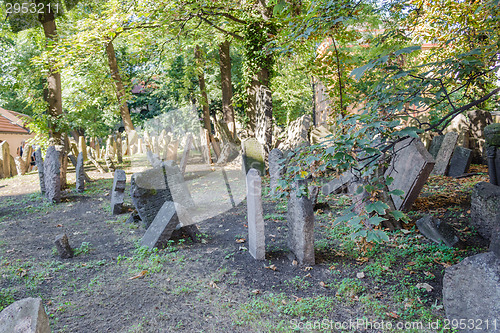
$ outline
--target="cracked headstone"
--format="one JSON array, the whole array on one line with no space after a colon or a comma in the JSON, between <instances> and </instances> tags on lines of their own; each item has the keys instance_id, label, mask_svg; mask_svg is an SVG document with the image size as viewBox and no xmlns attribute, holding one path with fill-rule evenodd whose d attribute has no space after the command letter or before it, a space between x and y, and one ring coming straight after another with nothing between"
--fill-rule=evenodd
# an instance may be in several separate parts
<instances>
[{"instance_id":1,"label":"cracked headstone","mask_svg":"<svg viewBox=\"0 0 500 333\"><path fill-rule=\"evenodd\" d=\"M111 210L113 215L117 215L122 213L124 209L123 208L124 197L125 193L124 193L126 185L126 175L124 170L117 169L114 173L114 177L111 198Z\"/></svg>"},{"instance_id":2,"label":"cracked headstone","mask_svg":"<svg viewBox=\"0 0 500 333\"><path fill-rule=\"evenodd\" d=\"M61 196L61 182L59 152L57 151L55 146L50 146L47 150L43 168L44 170L45 192L46 197L49 201L57 203L60 202Z\"/></svg>"},{"instance_id":3,"label":"cracked headstone","mask_svg":"<svg viewBox=\"0 0 500 333\"><path fill-rule=\"evenodd\" d=\"M500 261L493 252L486 252L466 258L459 263L450 267L446 268L443 280L443 303L447 319L453 321L471 323L481 323L481 327L477 326L467 326L460 332L500 332L500 325L496 324L500 316L500 273Z\"/></svg>"},{"instance_id":4,"label":"cracked headstone","mask_svg":"<svg viewBox=\"0 0 500 333\"><path fill-rule=\"evenodd\" d=\"M283 177L284 171L284 161L280 161L283 159L283 153L280 149L274 148L276 149L271 150L268 156L268 160L270 180L270 187L272 195L276 194L277 189L279 180Z\"/></svg>"},{"instance_id":5,"label":"cracked headstone","mask_svg":"<svg viewBox=\"0 0 500 333\"><path fill-rule=\"evenodd\" d=\"M11 304L0 313L0 332L7 333L50 333L51 331L49 324L49 319L43 306L41 298L26 298L17 301Z\"/></svg>"},{"instance_id":6,"label":"cracked headstone","mask_svg":"<svg viewBox=\"0 0 500 333\"><path fill-rule=\"evenodd\" d=\"M261 178L257 170L252 168L249 171L246 176L247 194L247 209L248 229L249 251L252 256L257 260L261 260L265 259L265 228L263 214L261 191Z\"/></svg>"},{"instance_id":7,"label":"cracked headstone","mask_svg":"<svg viewBox=\"0 0 500 333\"><path fill-rule=\"evenodd\" d=\"M426 237L434 242L439 243L437 244L443 243L449 247L456 247L460 241L454 229L444 222L430 215L427 215L417 221L416 224L420 232Z\"/></svg>"},{"instance_id":8,"label":"cracked headstone","mask_svg":"<svg viewBox=\"0 0 500 333\"><path fill-rule=\"evenodd\" d=\"M306 186L306 181L300 181L295 184L295 188L290 194L290 198L288 202L287 224L288 226L288 245L290 249L295 255L298 261L302 265L315 265L314 242L314 213L312 203L305 195L297 198L297 190L300 185Z\"/></svg>"},{"instance_id":9,"label":"cracked headstone","mask_svg":"<svg viewBox=\"0 0 500 333\"><path fill-rule=\"evenodd\" d=\"M79 152L75 169L76 173L76 188L77 192L81 193L84 191L85 187L85 183L84 164L84 156L82 152Z\"/></svg>"},{"instance_id":10,"label":"cracked headstone","mask_svg":"<svg viewBox=\"0 0 500 333\"><path fill-rule=\"evenodd\" d=\"M56 246L59 256L63 259L71 258L74 256L74 252L69 243L69 242L68 238L66 234L62 234L57 236L54 242Z\"/></svg>"},{"instance_id":11,"label":"cracked headstone","mask_svg":"<svg viewBox=\"0 0 500 333\"><path fill-rule=\"evenodd\" d=\"M449 132L445 134L444 138L437 155L435 162L434 168L432 171L432 175L440 175L444 176L447 172L449 163L456 146L459 134L455 132Z\"/></svg>"}]
</instances>

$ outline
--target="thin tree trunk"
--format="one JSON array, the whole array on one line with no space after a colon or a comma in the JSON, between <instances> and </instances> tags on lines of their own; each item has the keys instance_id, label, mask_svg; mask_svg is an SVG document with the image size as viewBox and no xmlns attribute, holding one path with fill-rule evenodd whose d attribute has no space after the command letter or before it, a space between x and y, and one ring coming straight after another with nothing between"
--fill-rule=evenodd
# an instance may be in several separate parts
<instances>
[{"instance_id":1,"label":"thin tree trunk","mask_svg":"<svg viewBox=\"0 0 500 333\"><path fill-rule=\"evenodd\" d=\"M106 52L108 57L108 61L111 73L111 76L115 83L117 99L120 106L120 112L121 116L125 129L127 133L131 132L134 128L131 118L127 103L125 96L125 91L122 79L120 75L119 70L117 63L115 51L112 41L110 41L106 47Z\"/></svg>"},{"instance_id":2,"label":"thin tree trunk","mask_svg":"<svg viewBox=\"0 0 500 333\"><path fill-rule=\"evenodd\" d=\"M226 40L219 45L220 65L221 78L222 98L223 119L227 124L234 138L235 138L236 134L236 130L234 110L232 102L233 91L232 90L231 68L230 47L230 42Z\"/></svg>"}]
</instances>

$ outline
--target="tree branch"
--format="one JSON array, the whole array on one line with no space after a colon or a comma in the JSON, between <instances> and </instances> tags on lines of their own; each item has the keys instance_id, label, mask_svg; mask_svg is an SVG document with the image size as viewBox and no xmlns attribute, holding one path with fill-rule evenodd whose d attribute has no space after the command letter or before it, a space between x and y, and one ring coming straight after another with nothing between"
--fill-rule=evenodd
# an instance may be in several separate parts
<instances>
[{"instance_id":1,"label":"tree branch","mask_svg":"<svg viewBox=\"0 0 500 333\"><path fill-rule=\"evenodd\" d=\"M197 16L200 18L200 19L216 29L225 34L227 34L239 40L243 40L243 37L234 33L223 29L217 26L213 23L204 17L200 15Z\"/></svg>"}]
</instances>

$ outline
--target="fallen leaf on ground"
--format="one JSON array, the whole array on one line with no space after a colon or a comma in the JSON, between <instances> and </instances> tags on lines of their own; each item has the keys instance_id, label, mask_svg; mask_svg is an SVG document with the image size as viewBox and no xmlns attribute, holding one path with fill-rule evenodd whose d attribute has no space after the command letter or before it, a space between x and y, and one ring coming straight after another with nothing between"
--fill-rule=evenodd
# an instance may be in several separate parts
<instances>
[{"instance_id":1,"label":"fallen leaf on ground","mask_svg":"<svg viewBox=\"0 0 500 333\"><path fill-rule=\"evenodd\" d=\"M303 277L306 277L304 278L308 277L312 277L313 276L309 273Z\"/></svg>"},{"instance_id":2,"label":"fallen leaf on ground","mask_svg":"<svg viewBox=\"0 0 500 333\"><path fill-rule=\"evenodd\" d=\"M428 276L432 278L435 278L435 275L427 271L424 271L424 273L427 277Z\"/></svg>"},{"instance_id":3,"label":"fallen leaf on ground","mask_svg":"<svg viewBox=\"0 0 500 333\"><path fill-rule=\"evenodd\" d=\"M412 261L411 261L407 263L408 266L412 266L416 265L416 263Z\"/></svg>"},{"instance_id":4,"label":"fallen leaf on ground","mask_svg":"<svg viewBox=\"0 0 500 333\"><path fill-rule=\"evenodd\" d=\"M313 269L311 266L308 266L304 268L305 271L309 271Z\"/></svg>"},{"instance_id":5,"label":"fallen leaf on ground","mask_svg":"<svg viewBox=\"0 0 500 333\"><path fill-rule=\"evenodd\" d=\"M277 269L277 267L273 264L269 266L265 266L266 269L270 269L274 271L278 270Z\"/></svg>"},{"instance_id":6,"label":"fallen leaf on ground","mask_svg":"<svg viewBox=\"0 0 500 333\"><path fill-rule=\"evenodd\" d=\"M297 260L293 260L292 263L292 265L297 266L295 265L299 265L298 264Z\"/></svg>"},{"instance_id":7,"label":"fallen leaf on ground","mask_svg":"<svg viewBox=\"0 0 500 333\"><path fill-rule=\"evenodd\" d=\"M215 282L214 281L210 281L209 284L210 287L213 288L219 288Z\"/></svg>"},{"instance_id":8,"label":"fallen leaf on ground","mask_svg":"<svg viewBox=\"0 0 500 333\"><path fill-rule=\"evenodd\" d=\"M369 258L365 257L359 257L361 258L357 258L356 261L359 263L357 264L362 264L368 262Z\"/></svg>"},{"instance_id":9,"label":"fallen leaf on ground","mask_svg":"<svg viewBox=\"0 0 500 333\"><path fill-rule=\"evenodd\" d=\"M412 232L410 231L405 229L401 229L401 230L403 234L408 234Z\"/></svg>"},{"instance_id":10,"label":"fallen leaf on ground","mask_svg":"<svg viewBox=\"0 0 500 333\"><path fill-rule=\"evenodd\" d=\"M395 319L399 318L399 317L396 313L392 312L386 312L386 314L387 316Z\"/></svg>"},{"instance_id":11,"label":"fallen leaf on ground","mask_svg":"<svg viewBox=\"0 0 500 333\"><path fill-rule=\"evenodd\" d=\"M237 243L243 243L247 240L243 238L239 238L241 239L237 239L236 242Z\"/></svg>"},{"instance_id":12,"label":"fallen leaf on ground","mask_svg":"<svg viewBox=\"0 0 500 333\"><path fill-rule=\"evenodd\" d=\"M57 224L56 227L63 227L63 225L61 224Z\"/></svg>"},{"instance_id":13,"label":"fallen leaf on ground","mask_svg":"<svg viewBox=\"0 0 500 333\"><path fill-rule=\"evenodd\" d=\"M325 288L329 287L322 281L320 281L319 284L321 287Z\"/></svg>"},{"instance_id":14,"label":"fallen leaf on ground","mask_svg":"<svg viewBox=\"0 0 500 333\"><path fill-rule=\"evenodd\" d=\"M365 276L364 272L360 272L356 274L357 278L361 279L365 277Z\"/></svg>"},{"instance_id":15,"label":"fallen leaf on ground","mask_svg":"<svg viewBox=\"0 0 500 333\"><path fill-rule=\"evenodd\" d=\"M269 237L275 238L276 236L277 235L271 234L269 234Z\"/></svg>"},{"instance_id":16,"label":"fallen leaf on ground","mask_svg":"<svg viewBox=\"0 0 500 333\"><path fill-rule=\"evenodd\" d=\"M251 292L256 295L261 293L262 292L258 289L255 289Z\"/></svg>"},{"instance_id":17,"label":"fallen leaf on ground","mask_svg":"<svg viewBox=\"0 0 500 333\"><path fill-rule=\"evenodd\" d=\"M418 283L416 286L417 289L424 289L428 292L432 291L434 288L430 285L426 283Z\"/></svg>"},{"instance_id":18,"label":"fallen leaf on ground","mask_svg":"<svg viewBox=\"0 0 500 333\"><path fill-rule=\"evenodd\" d=\"M283 305L286 305L288 303L284 300L281 301Z\"/></svg>"},{"instance_id":19,"label":"fallen leaf on ground","mask_svg":"<svg viewBox=\"0 0 500 333\"><path fill-rule=\"evenodd\" d=\"M142 278L149 272L146 270L142 270L140 273L135 276L134 276L128 279L131 280L141 278Z\"/></svg>"}]
</instances>

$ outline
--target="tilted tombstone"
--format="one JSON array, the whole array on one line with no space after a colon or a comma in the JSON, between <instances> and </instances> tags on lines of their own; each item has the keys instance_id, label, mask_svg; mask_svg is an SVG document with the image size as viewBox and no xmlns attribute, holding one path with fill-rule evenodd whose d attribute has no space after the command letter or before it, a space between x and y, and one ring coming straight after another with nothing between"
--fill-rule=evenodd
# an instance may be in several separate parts
<instances>
[{"instance_id":1,"label":"tilted tombstone","mask_svg":"<svg viewBox=\"0 0 500 333\"><path fill-rule=\"evenodd\" d=\"M24 298L11 304L0 313L0 332L27 333L50 333L51 331L48 317L43 306L42 298Z\"/></svg>"},{"instance_id":2,"label":"tilted tombstone","mask_svg":"<svg viewBox=\"0 0 500 333\"><path fill-rule=\"evenodd\" d=\"M290 249L295 255L298 261L302 265L315 265L314 242L314 213L312 203L306 196L297 197L297 188L301 185L306 185L306 181L300 182L300 181L295 184L295 188L290 194L290 198L288 202L287 224L288 226L288 245Z\"/></svg>"},{"instance_id":3,"label":"tilted tombstone","mask_svg":"<svg viewBox=\"0 0 500 333\"><path fill-rule=\"evenodd\" d=\"M56 203L60 202L61 194L60 162L59 157L59 153L54 146L50 146L47 150L44 165L45 194L47 199L52 202Z\"/></svg>"},{"instance_id":4,"label":"tilted tombstone","mask_svg":"<svg viewBox=\"0 0 500 333\"><path fill-rule=\"evenodd\" d=\"M44 170L44 162L42 157L41 148L38 148L35 152L35 161L38 171L40 187L40 190L43 196L45 193L45 189Z\"/></svg>"},{"instance_id":5,"label":"tilted tombstone","mask_svg":"<svg viewBox=\"0 0 500 333\"><path fill-rule=\"evenodd\" d=\"M59 255L62 259L66 259L71 258L74 256L74 252L69 243L69 242L68 238L66 234L61 234L56 237L54 243L56 246Z\"/></svg>"},{"instance_id":6,"label":"tilted tombstone","mask_svg":"<svg viewBox=\"0 0 500 333\"><path fill-rule=\"evenodd\" d=\"M13 177L17 175L17 169L16 171L15 161L12 155L9 154L10 168L9 166L10 172L10 177Z\"/></svg>"},{"instance_id":7,"label":"tilted tombstone","mask_svg":"<svg viewBox=\"0 0 500 333\"><path fill-rule=\"evenodd\" d=\"M288 125L286 138L285 141L280 144L279 147L282 151L293 149L304 146L310 146L308 131L311 125L311 115L307 114L293 121Z\"/></svg>"},{"instance_id":8,"label":"tilted tombstone","mask_svg":"<svg viewBox=\"0 0 500 333\"><path fill-rule=\"evenodd\" d=\"M4 178L6 178L10 177L11 173L10 166L10 152L9 145L7 141L4 141L0 143L0 158L2 161Z\"/></svg>"},{"instance_id":9,"label":"tilted tombstone","mask_svg":"<svg viewBox=\"0 0 500 333\"><path fill-rule=\"evenodd\" d=\"M187 164L187 162L189 155L189 153L191 149L193 138L194 137L190 134L188 134L187 138L185 141L185 143L183 153L180 164L180 168L182 175L183 173L184 175Z\"/></svg>"},{"instance_id":10,"label":"tilted tombstone","mask_svg":"<svg viewBox=\"0 0 500 333\"><path fill-rule=\"evenodd\" d=\"M455 149L450 161L449 167L447 175L451 177L458 177L462 175L467 172L470 166L472 157L472 150L465 148L457 146Z\"/></svg>"},{"instance_id":11,"label":"tilted tombstone","mask_svg":"<svg viewBox=\"0 0 500 333\"><path fill-rule=\"evenodd\" d=\"M433 157L435 160L440 149L444 139L444 135L439 135L434 137L433 137L429 148L429 152Z\"/></svg>"},{"instance_id":12,"label":"tilted tombstone","mask_svg":"<svg viewBox=\"0 0 500 333\"><path fill-rule=\"evenodd\" d=\"M242 141L242 145L243 155L242 154L243 162L243 170L246 174L252 168L256 169L262 176L265 175L265 155L264 150L262 146L256 138L249 138Z\"/></svg>"},{"instance_id":13,"label":"tilted tombstone","mask_svg":"<svg viewBox=\"0 0 500 333\"><path fill-rule=\"evenodd\" d=\"M80 152L78 156L76 165L75 169L76 173L76 188L77 192L83 192L85 187L85 183L84 164L84 159L83 152Z\"/></svg>"},{"instance_id":14,"label":"tilted tombstone","mask_svg":"<svg viewBox=\"0 0 500 333\"><path fill-rule=\"evenodd\" d=\"M123 163L123 147L121 133L117 133L116 135L116 139L115 143L117 160L118 163Z\"/></svg>"},{"instance_id":15,"label":"tilted tombstone","mask_svg":"<svg viewBox=\"0 0 500 333\"><path fill-rule=\"evenodd\" d=\"M113 215L121 214L123 211L124 193L126 185L126 175L124 170L117 169L114 173L114 177L112 190L111 197L111 210Z\"/></svg>"},{"instance_id":16,"label":"tilted tombstone","mask_svg":"<svg viewBox=\"0 0 500 333\"><path fill-rule=\"evenodd\" d=\"M257 260L261 260L265 259L265 228L263 214L261 191L261 177L256 169L251 168L246 176L247 198L247 209L248 229L249 251L252 256Z\"/></svg>"},{"instance_id":17,"label":"tilted tombstone","mask_svg":"<svg viewBox=\"0 0 500 333\"><path fill-rule=\"evenodd\" d=\"M420 193L428 178L434 166L435 162L431 155L425 148L420 139L412 138L409 138L397 143L394 148L394 155L388 168L385 173L385 178L392 177L394 181L388 186L389 192L398 189L404 192L403 197L395 195L391 195L393 201L396 209L401 210L409 210Z\"/></svg>"},{"instance_id":18,"label":"tilted tombstone","mask_svg":"<svg viewBox=\"0 0 500 333\"><path fill-rule=\"evenodd\" d=\"M420 232L426 237L436 243L443 243L449 247L453 247L457 246L460 241L453 228L444 222L430 215L427 215L415 222Z\"/></svg>"},{"instance_id":19,"label":"tilted tombstone","mask_svg":"<svg viewBox=\"0 0 500 333\"><path fill-rule=\"evenodd\" d=\"M357 177L350 171L346 171L337 177L326 184L321 188L323 195L328 195L332 193L337 194L346 191L350 184L356 181Z\"/></svg>"},{"instance_id":20,"label":"tilted tombstone","mask_svg":"<svg viewBox=\"0 0 500 333\"><path fill-rule=\"evenodd\" d=\"M440 175L444 176L446 174L450 160L456 146L458 138L458 133L454 132L448 132L445 136L442 143L436 158L434 168L431 173L434 175Z\"/></svg>"},{"instance_id":21,"label":"tilted tombstone","mask_svg":"<svg viewBox=\"0 0 500 333\"><path fill-rule=\"evenodd\" d=\"M484 154L484 148L485 138L484 131L485 127L493 122L492 113L488 111L480 110L470 110L467 112L467 116L469 119L470 126L469 131L469 145L467 148L473 150L472 162L476 164L484 163L485 162L483 158Z\"/></svg>"},{"instance_id":22,"label":"tilted tombstone","mask_svg":"<svg viewBox=\"0 0 500 333\"><path fill-rule=\"evenodd\" d=\"M167 160L171 160L176 161L177 159L177 154L179 141L177 140L173 140L168 144L167 149L166 161Z\"/></svg>"},{"instance_id":23,"label":"tilted tombstone","mask_svg":"<svg viewBox=\"0 0 500 333\"><path fill-rule=\"evenodd\" d=\"M271 150L268 156L268 160L270 180L270 184L271 194L274 195L277 189L279 180L282 178L285 170L284 169L283 153L280 149L274 148L276 149Z\"/></svg>"}]
</instances>

